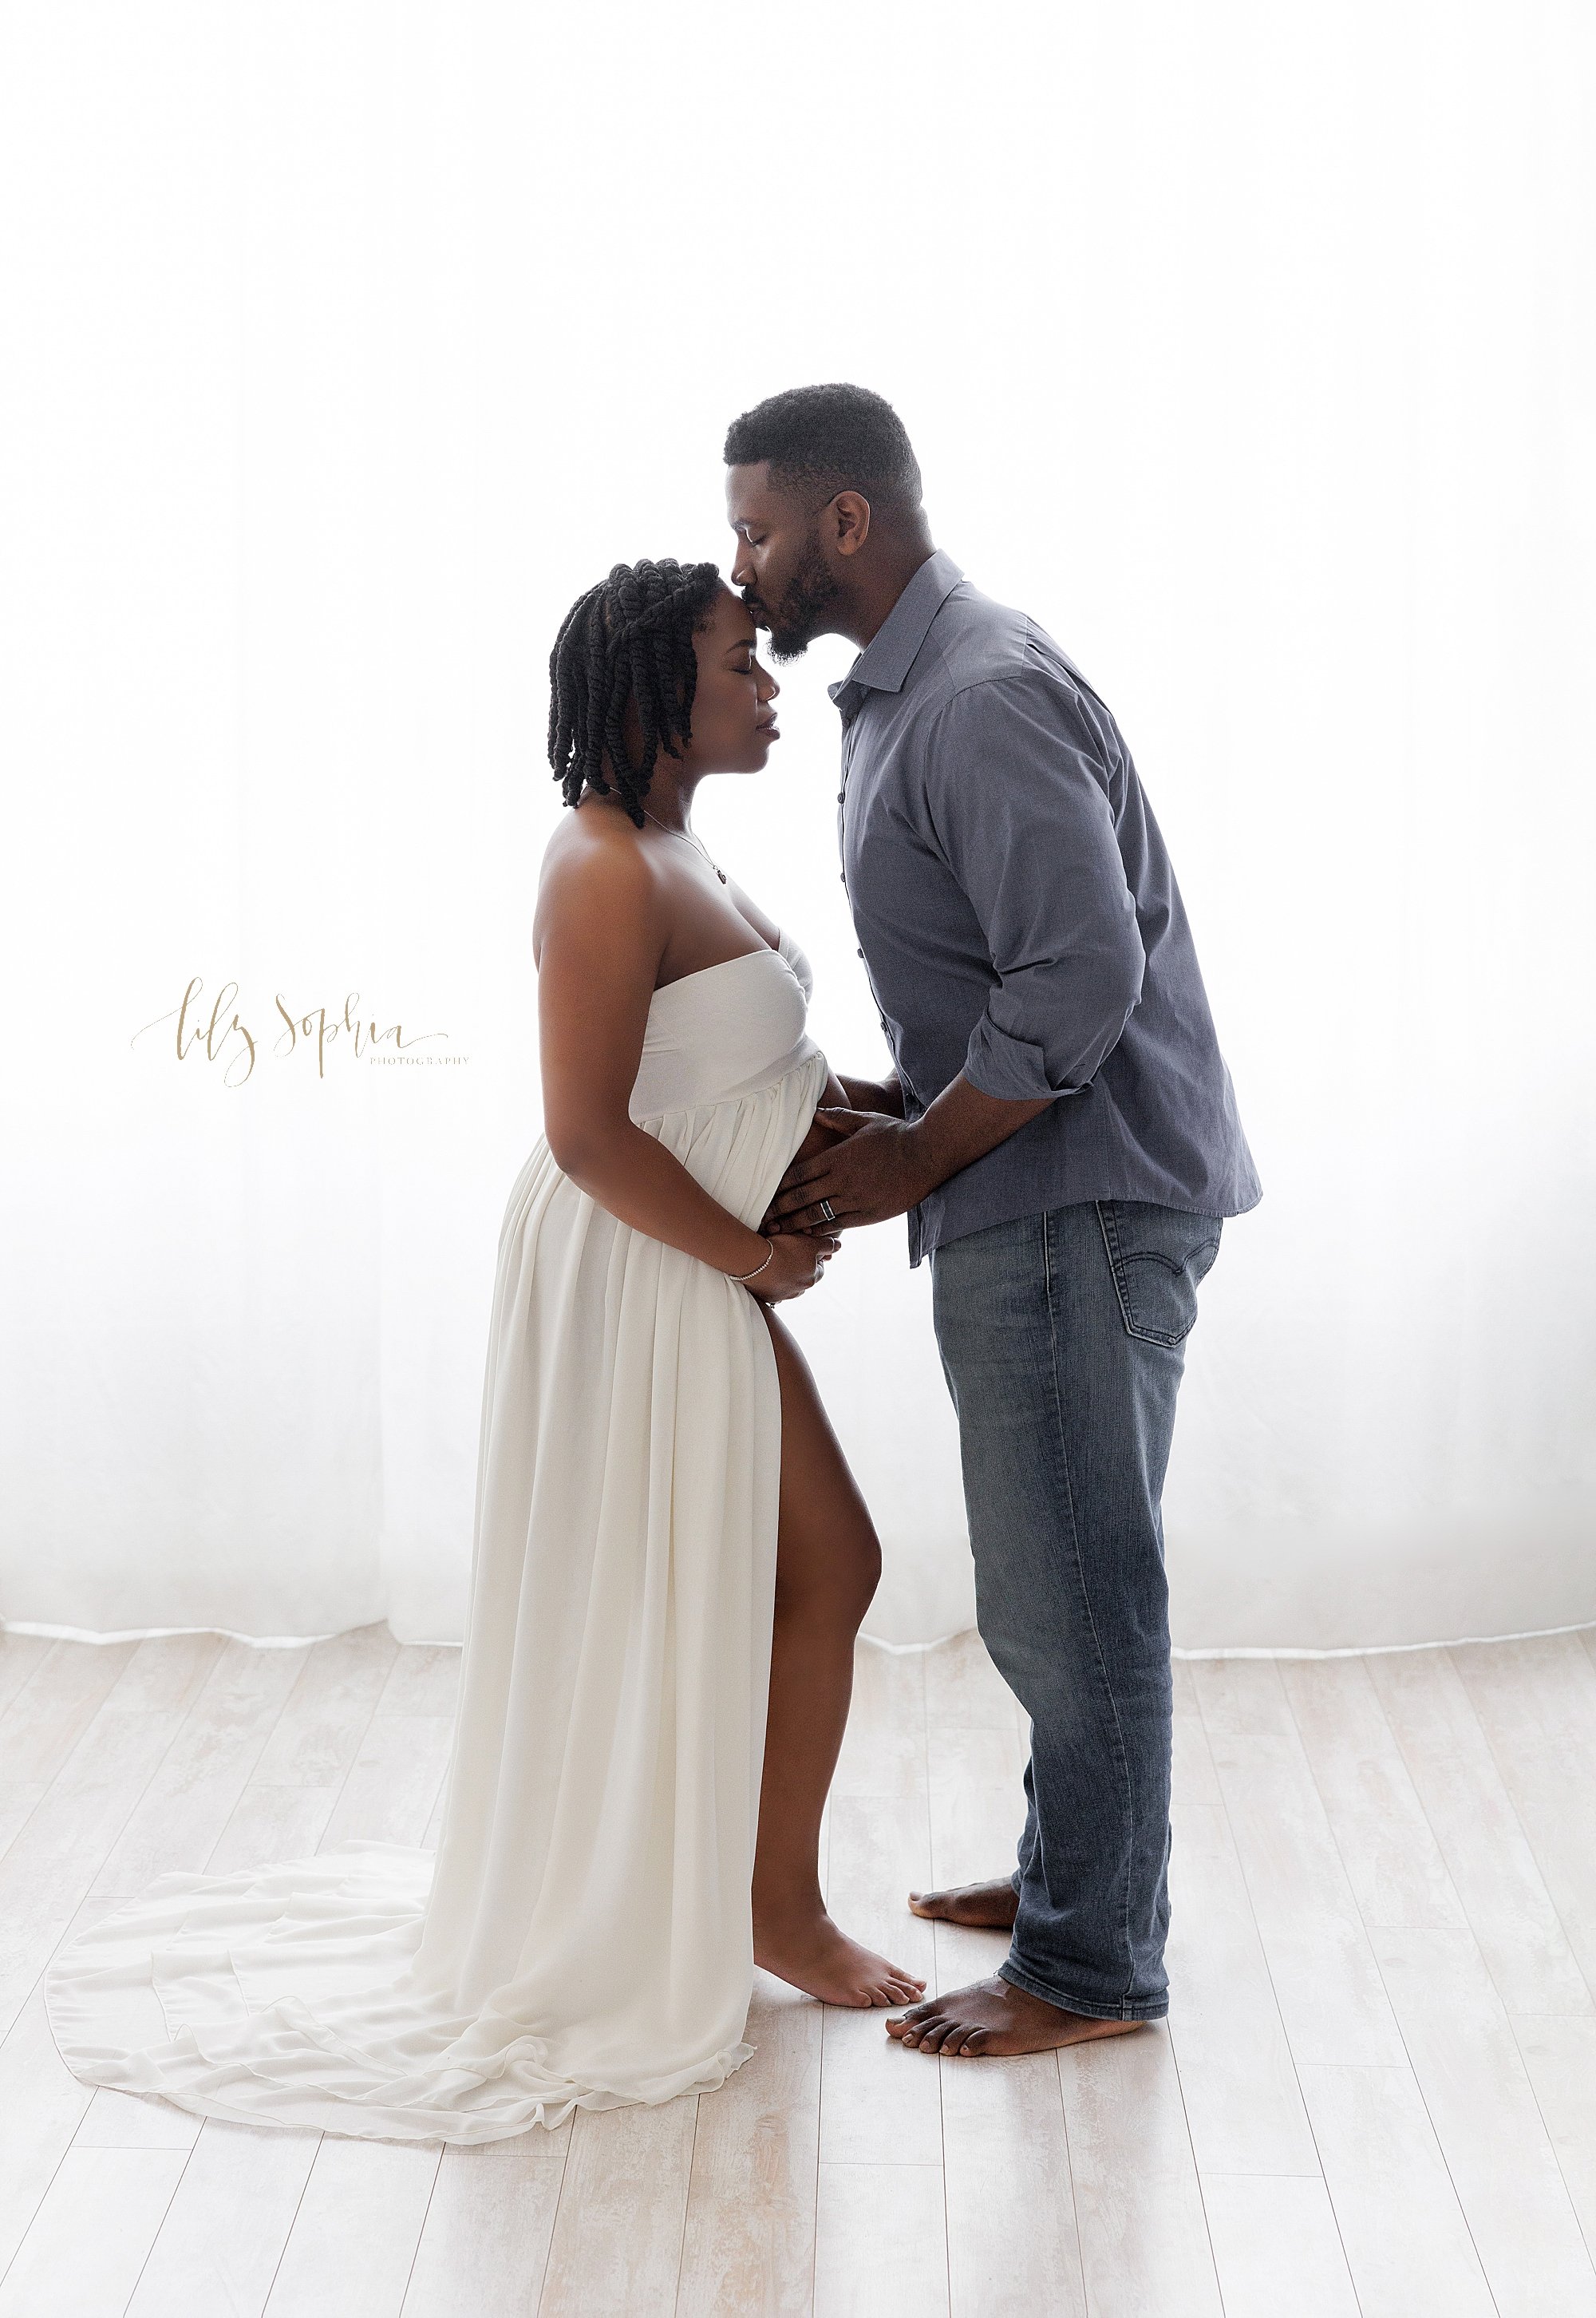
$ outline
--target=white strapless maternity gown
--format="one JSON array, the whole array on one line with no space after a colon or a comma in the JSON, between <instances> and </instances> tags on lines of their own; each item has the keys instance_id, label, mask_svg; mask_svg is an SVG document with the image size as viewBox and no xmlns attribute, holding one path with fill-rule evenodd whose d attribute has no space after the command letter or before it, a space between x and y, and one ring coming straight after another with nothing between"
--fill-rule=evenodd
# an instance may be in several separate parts
<instances>
[{"instance_id":1,"label":"white strapless maternity gown","mask_svg":"<svg viewBox=\"0 0 1596 2318\"><path fill-rule=\"evenodd\" d=\"M771 1641L781 1426L775 1352L755 1299L718 1271L620 1222L559 1172L541 1137L512 1188L500 1235L481 1419L470 1604L443 1831L437 1855L370 1842L231 1874L170 1873L62 1949L46 1977L47 2010L59 2051L80 2080L163 2098L199 2115L381 2138L480 2143L561 2122L571 2109L656 2101L718 2087L753 2049L742 2041L753 1978L750 1900ZM630 1110L723 1206L757 1225L820 1098L828 1065L805 1029L808 964L786 939L657 990Z\"/></svg>"}]
</instances>

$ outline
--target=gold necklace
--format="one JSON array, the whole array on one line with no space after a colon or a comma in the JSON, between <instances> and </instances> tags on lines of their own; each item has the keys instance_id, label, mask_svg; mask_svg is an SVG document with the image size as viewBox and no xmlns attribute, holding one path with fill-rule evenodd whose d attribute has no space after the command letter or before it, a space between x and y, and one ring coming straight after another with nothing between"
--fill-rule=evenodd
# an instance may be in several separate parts
<instances>
[{"instance_id":1,"label":"gold necklace","mask_svg":"<svg viewBox=\"0 0 1596 2318\"><path fill-rule=\"evenodd\" d=\"M723 885L729 883L726 874L713 858L695 835L685 830L679 831L672 829L640 804L640 809L647 819L661 829L663 832L681 839L693 844L715 873Z\"/></svg>"}]
</instances>

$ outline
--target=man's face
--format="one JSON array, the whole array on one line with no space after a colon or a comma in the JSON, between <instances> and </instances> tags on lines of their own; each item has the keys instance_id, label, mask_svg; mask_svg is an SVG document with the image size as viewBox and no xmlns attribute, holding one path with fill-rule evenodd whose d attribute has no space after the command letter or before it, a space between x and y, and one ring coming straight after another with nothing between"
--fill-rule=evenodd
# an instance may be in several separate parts
<instances>
[{"instance_id":1,"label":"man's face","mask_svg":"<svg viewBox=\"0 0 1596 2318\"><path fill-rule=\"evenodd\" d=\"M731 575L757 625L769 630L771 658L781 662L798 657L818 635L837 631L846 593L833 563L828 559L818 518L823 503L772 485L767 462L727 469L727 514L739 543Z\"/></svg>"}]
</instances>

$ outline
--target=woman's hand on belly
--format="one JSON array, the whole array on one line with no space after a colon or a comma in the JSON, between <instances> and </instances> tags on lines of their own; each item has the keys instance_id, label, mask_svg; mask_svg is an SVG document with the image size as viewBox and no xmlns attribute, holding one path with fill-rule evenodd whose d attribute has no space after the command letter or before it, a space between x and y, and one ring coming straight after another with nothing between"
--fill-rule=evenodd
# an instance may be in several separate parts
<instances>
[{"instance_id":1,"label":"woman's hand on belly","mask_svg":"<svg viewBox=\"0 0 1596 2318\"><path fill-rule=\"evenodd\" d=\"M805 1159L829 1147L840 1138L838 1130L828 1126L817 1117L812 1120L802 1140L793 1155L794 1161Z\"/></svg>"},{"instance_id":2,"label":"woman's hand on belly","mask_svg":"<svg viewBox=\"0 0 1596 2318\"><path fill-rule=\"evenodd\" d=\"M828 1125L817 1115L821 1108L847 1108L847 1097L835 1074L829 1074L818 1100L816 1116L812 1117L805 1136L788 1163L790 1166L831 1146L840 1137L839 1130Z\"/></svg>"}]
</instances>

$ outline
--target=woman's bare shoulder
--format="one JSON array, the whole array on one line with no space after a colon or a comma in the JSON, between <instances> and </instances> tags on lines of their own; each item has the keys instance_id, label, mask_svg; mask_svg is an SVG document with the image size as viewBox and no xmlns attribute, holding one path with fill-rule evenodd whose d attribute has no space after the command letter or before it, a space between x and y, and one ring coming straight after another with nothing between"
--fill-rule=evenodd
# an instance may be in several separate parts
<instances>
[{"instance_id":1,"label":"woman's bare shoulder","mask_svg":"<svg viewBox=\"0 0 1596 2318\"><path fill-rule=\"evenodd\" d=\"M540 872L540 893L557 887L563 891L611 891L640 893L653 883L654 871L649 850L628 817L619 811L578 808L566 811L546 844Z\"/></svg>"},{"instance_id":2,"label":"woman's bare shoulder","mask_svg":"<svg viewBox=\"0 0 1596 2318\"><path fill-rule=\"evenodd\" d=\"M656 872L632 822L619 812L578 808L567 811L549 839L541 865L533 926L533 950L538 950L551 922L578 919L608 923L617 912L631 921L652 913L656 904Z\"/></svg>"}]
</instances>

